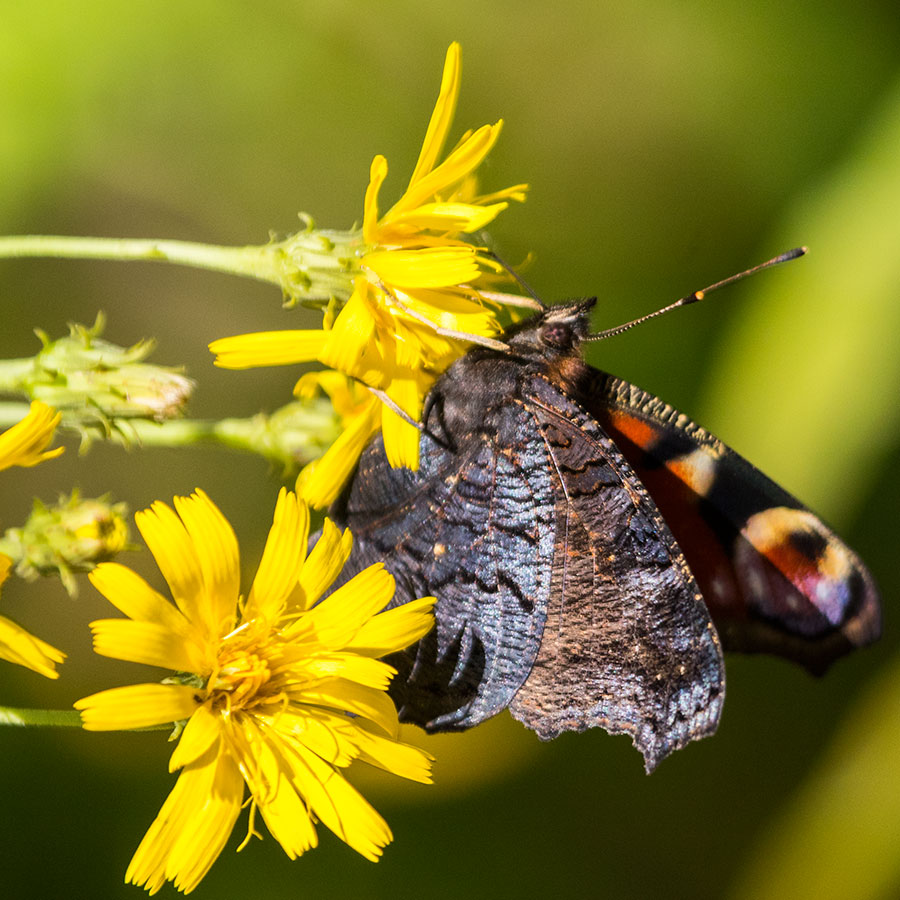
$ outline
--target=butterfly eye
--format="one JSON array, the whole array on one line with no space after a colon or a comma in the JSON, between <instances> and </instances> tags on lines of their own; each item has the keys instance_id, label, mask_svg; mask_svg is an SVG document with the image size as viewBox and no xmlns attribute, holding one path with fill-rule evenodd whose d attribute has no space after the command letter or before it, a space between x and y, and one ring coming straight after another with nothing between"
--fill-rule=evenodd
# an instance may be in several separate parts
<instances>
[{"instance_id":1,"label":"butterfly eye","mask_svg":"<svg viewBox=\"0 0 900 900\"><path fill-rule=\"evenodd\" d=\"M568 324L560 323L548 324L543 330L541 336L543 341L547 346L555 348L566 348L571 346L572 342L572 330Z\"/></svg>"}]
</instances>

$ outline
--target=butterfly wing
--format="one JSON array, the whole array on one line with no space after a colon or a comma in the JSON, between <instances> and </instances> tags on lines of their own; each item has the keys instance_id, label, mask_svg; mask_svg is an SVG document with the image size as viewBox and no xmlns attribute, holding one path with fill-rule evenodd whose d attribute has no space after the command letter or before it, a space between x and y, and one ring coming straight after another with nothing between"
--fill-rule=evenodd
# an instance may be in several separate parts
<instances>
[{"instance_id":1,"label":"butterfly wing","mask_svg":"<svg viewBox=\"0 0 900 900\"><path fill-rule=\"evenodd\" d=\"M537 377L529 387L527 403L542 435L556 494L556 542L549 605L538 654L529 675L509 706L513 715L547 740L564 731L600 726L611 733L628 733L644 757L649 772L671 751L715 731L724 697L724 670L718 636L683 555L655 505L615 445L593 419L552 385Z\"/></svg>"},{"instance_id":2,"label":"butterfly wing","mask_svg":"<svg viewBox=\"0 0 900 900\"><path fill-rule=\"evenodd\" d=\"M389 467L380 437L364 452L345 507L331 512L354 533L354 548L342 581L374 562L384 561L398 583L393 606L427 594L437 596L436 627L417 646L390 660L400 670L390 687L402 718L432 730L466 729L504 709L524 680L538 651L549 596L553 555L554 497L550 474L543 463L543 440L522 405L505 402L488 415L484 429L460 438L453 452L425 432L420 440L420 467L416 472Z\"/></svg>"},{"instance_id":3,"label":"butterfly wing","mask_svg":"<svg viewBox=\"0 0 900 900\"><path fill-rule=\"evenodd\" d=\"M594 370L588 408L616 443L653 498L675 536L699 584L726 649L748 652L769 652L800 662L812 671L823 672L837 657L877 639L882 621L877 590L865 564L822 521L733 450L661 400L614 376Z\"/></svg>"},{"instance_id":4,"label":"butterfly wing","mask_svg":"<svg viewBox=\"0 0 900 900\"><path fill-rule=\"evenodd\" d=\"M355 546L343 579L382 559L398 581L394 606L428 593L438 597L435 629L407 653L391 660L400 670L391 687L402 718L435 731L469 728L509 705L514 715L544 738L599 725L612 733L629 733L651 769L669 752L716 729L724 693L724 672L718 638L689 569L660 514L623 457L591 417L550 383L536 376L529 392L491 407L471 433L453 435L452 447L424 432L420 444L420 467L416 472L388 467L380 439L366 449L346 503L332 512L354 532ZM439 434L440 403L429 430Z\"/></svg>"}]
</instances>

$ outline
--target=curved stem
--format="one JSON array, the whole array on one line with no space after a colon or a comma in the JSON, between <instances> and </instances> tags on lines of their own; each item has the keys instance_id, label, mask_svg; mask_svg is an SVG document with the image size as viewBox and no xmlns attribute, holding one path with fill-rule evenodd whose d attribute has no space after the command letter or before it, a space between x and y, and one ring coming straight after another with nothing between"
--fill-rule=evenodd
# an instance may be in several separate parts
<instances>
[{"instance_id":1,"label":"curved stem","mask_svg":"<svg viewBox=\"0 0 900 900\"><path fill-rule=\"evenodd\" d=\"M185 265L249 277L280 285L276 245L231 247L162 239L130 239L59 236L23 235L0 237L0 257L10 258L33 257L52 257L90 259L159 261Z\"/></svg>"}]
</instances>

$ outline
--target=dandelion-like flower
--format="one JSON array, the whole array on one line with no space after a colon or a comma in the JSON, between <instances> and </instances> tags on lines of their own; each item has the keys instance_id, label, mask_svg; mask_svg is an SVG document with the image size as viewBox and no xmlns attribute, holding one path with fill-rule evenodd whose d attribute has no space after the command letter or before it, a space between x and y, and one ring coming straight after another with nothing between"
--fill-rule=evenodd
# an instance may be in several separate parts
<instances>
[{"instance_id":1,"label":"dandelion-like flower","mask_svg":"<svg viewBox=\"0 0 900 900\"><path fill-rule=\"evenodd\" d=\"M317 844L314 822L320 821L366 858L376 861L392 835L386 823L339 772L356 759L416 781L429 782L430 756L397 740L397 713L385 689L394 670L376 657L399 650L423 636L431 628L433 598L424 598L382 613L395 591L393 579L381 565L373 565L317 603L343 567L351 549L351 537L326 520L321 537L307 555L308 512L293 494L281 491L260 566L247 598L239 596L238 545L230 525L208 497L198 490L191 498L175 498L175 511L160 501L134 517L171 590L174 606L131 570L117 563L102 563L89 575L94 586L130 618L92 622L96 653L160 667L181 673L160 683L114 688L77 701L86 730L143 728L172 722L185 723L169 767L182 773L129 864L125 879L155 892L169 879L185 893L196 887L224 847L242 807L246 786L250 795L249 841L257 812L291 859Z\"/></svg>"},{"instance_id":2,"label":"dandelion-like flower","mask_svg":"<svg viewBox=\"0 0 900 900\"><path fill-rule=\"evenodd\" d=\"M501 330L494 303L486 302L483 291L496 275L497 263L463 238L487 225L513 200L523 200L527 186L519 184L492 194L478 194L475 172L498 139L503 121L468 132L440 164L460 89L460 47L454 42L447 52L440 92L415 169L404 194L385 214L379 214L379 193L388 172L387 160L379 154L371 166L361 231L347 233L310 231L280 245L286 259L308 255L310 241L328 241L321 253L340 261L346 292L343 296L333 270L327 283L336 302L327 307L323 329L257 333L221 339L210 344L218 366L236 368L318 361L380 391L412 421L420 417L424 397L436 377L466 349L468 338L491 338ZM418 433L411 423L388 406L377 415L367 417L372 433L381 427L390 464L418 467ZM330 497L306 493L299 481L301 493L316 505L323 505L335 497L342 484L335 468ZM319 475L331 467L319 460ZM307 270L303 272L307 280L316 278Z\"/></svg>"},{"instance_id":3,"label":"dandelion-like flower","mask_svg":"<svg viewBox=\"0 0 900 900\"><path fill-rule=\"evenodd\" d=\"M56 410L39 401L33 401L29 412L23 419L0 434L0 470L14 466L31 467L60 455L65 448L46 449L53 437L61 416ZM65 660L65 654L35 636L8 618L0 616L0 658L31 669L49 678L58 678L55 665ZM0 552L0 586L7 580L13 561Z\"/></svg>"}]
</instances>

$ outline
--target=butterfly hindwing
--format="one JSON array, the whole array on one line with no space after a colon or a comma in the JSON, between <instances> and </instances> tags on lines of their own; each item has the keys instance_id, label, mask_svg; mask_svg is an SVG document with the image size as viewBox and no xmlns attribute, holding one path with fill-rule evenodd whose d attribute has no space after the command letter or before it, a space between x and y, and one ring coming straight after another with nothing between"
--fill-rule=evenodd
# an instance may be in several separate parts
<instances>
[{"instance_id":1,"label":"butterfly hindwing","mask_svg":"<svg viewBox=\"0 0 900 900\"><path fill-rule=\"evenodd\" d=\"M426 433L420 441L420 467L416 472L389 468L380 437L365 452L344 509L332 512L352 528L355 545L343 579L372 563L383 560L398 583L393 606L427 594L439 597L435 629L405 655L390 659L400 670L391 687L402 718L435 731L468 728L504 709L526 677L538 649L549 594L553 553L554 500L550 474L543 465L543 440L523 406L509 402L492 411L484 429L461 437L453 452ZM516 434L515 447L503 437Z\"/></svg>"},{"instance_id":2,"label":"butterfly hindwing","mask_svg":"<svg viewBox=\"0 0 900 900\"><path fill-rule=\"evenodd\" d=\"M596 369L589 393L591 410L632 465L673 531L701 588L726 649L780 654L819 673L843 653L876 640L881 630L878 593L864 563L820 519L725 444L656 397Z\"/></svg>"},{"instance_id":3,"label":"butterfly hindwing","mask_svg":"<svg viewBox=\"0 0 900 900\"><path fill-rule=\"evenodd\" d=\"M510 705L511 713L546 739L565 731L599 726L611 733L628 733L644 756L648 772L671 751L716 729L724 695L724 667L717 634L684 558L657 509L623 457L595 421L576 404L538 376L533 381L527 403L543 437L556 488L557 525L552 588L540 649L530 674Z\"/></svg>"}]
</instances>

